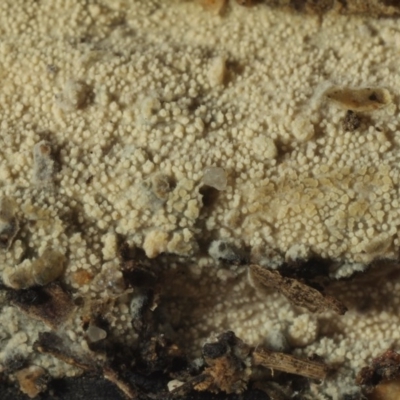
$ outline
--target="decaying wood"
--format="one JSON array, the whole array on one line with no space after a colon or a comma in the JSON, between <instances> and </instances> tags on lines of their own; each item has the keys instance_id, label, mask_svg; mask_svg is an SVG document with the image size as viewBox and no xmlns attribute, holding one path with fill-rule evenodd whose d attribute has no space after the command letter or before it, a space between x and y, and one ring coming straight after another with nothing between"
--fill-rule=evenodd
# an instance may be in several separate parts
<instances>
[{"instance_id":1,"label":"decaying wood","mask_svg":"<svg viewBox=\"0 0 400 400\"><path fill-rule=\"evenodd\" d=\"M262 366L270 369L302 376L313 379L323 380L326 376L327 370L327 366L322 363L310 360L302 359L296 357L285 353L275 352L265 349L256 348L253 353L252 356L253 365Z\"/></svg>"},{"instance_id":2,"label":"decaying wood","mask_svg":"<svg viewBox=\"0 0 400 400\"><path fill-rule=\"evenodd\" d=\"M284 277L276 270L270 270L255 264L249 265L249 276L252 282L255 287L269 287L277 290L291 301L294 305L307 308L310 312L322 312L331 310L342 316L347 310L346 306L332 296L322 294L320 291L295 279Z\"/></svg>"}]
</instances>

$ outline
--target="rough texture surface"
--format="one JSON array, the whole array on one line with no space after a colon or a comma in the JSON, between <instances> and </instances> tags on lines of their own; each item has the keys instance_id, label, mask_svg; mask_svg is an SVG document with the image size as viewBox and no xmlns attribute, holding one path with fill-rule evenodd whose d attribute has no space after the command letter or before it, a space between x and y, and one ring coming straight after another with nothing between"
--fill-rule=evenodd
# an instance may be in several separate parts
<instances>
[{"instance_id":1,"label":"rough texture surface","mask_svg":"<svg viewBox=\"0 0 400 400\"><path fill-rule=\"evenodd\" d=\"M397 20L350 17L324 11L323 16L304 16L259 4L246 9L232 0L220 16L203 9L198 2L143 0L49 0L34 2L7 0L0 3L0 167L1 227L0 274L5 284L11 270L17 268L19 279L36 283L37 261L51 248L64 259L60 279L76 307L58 330L80 350L89 350L85 323L97 309L107 316L107 338L119 338L122 345L133 346L138 338L132 324L132 291L123 284L117 253L121 239L142 250L164 268L162 301L155 303L163 329L194 356L207 336L229 329L254 346L276 330L284 333L299 355L318 355L337 368L337 373L311 390L318 399L334 399L357 391L353 377L371 358L399 344L398 315L400 282L397 275L386 280L383 264L381 276L368 282L350 281L337 294L350 310L343 318L328 313L303 317L306 312L291 305L277 292L257 293L248 285L244 268L226 265L207 256L209 243L219 239L248 250L252 262L275 268L287 258L297 259L308 253L338 261L334 276L348 276L376 259L397 259L400 248L399 171L400 124L398 114L400 32ZM6 290L0 291L0 371L6 371L10 360L20 356L45 369L53 377L77 375L81 371L45 354L37 354L31 349L39 333L53 328L28 316L7 301ZM219 168L224 170L223 191L204 187L204 169ZM345 122L348 104L354 104L354 93L362 93L357 123ZM375 1L377 13L397 13L397 5ZM340 88L340 97L331 100L332 88ZM163 257L164 252L178 257L173 263ZM348 9L362 2L346 2ZM384 107L376 94L384 93ZM296 2L302 7L316 2Z\"/></svg>"}]
</instances>

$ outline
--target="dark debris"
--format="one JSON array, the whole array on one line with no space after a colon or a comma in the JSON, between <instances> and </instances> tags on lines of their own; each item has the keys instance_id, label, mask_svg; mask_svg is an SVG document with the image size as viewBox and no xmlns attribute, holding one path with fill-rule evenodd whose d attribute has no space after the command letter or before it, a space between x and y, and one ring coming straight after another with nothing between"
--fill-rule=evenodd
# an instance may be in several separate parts
<instances>
[{"instance_id":1,"label":"dark debris","mask_svg":"<svg viewBox=\"0 0 400 400\"><path fill-rule=\"evenodd\" d=\"M372 360L370 366L362 368L358 375L356 380L357 384L365 386L368 388L372 388L377 385L382 381L389 381L398 378L400 375L400 354L390 349L381 355Z\"/></svg>"},{"instance_id":2,"label":"dark debris","mask_svg":"<svg viewBox=\"0 0 400 400\"><path fill-rule=\"evenodd\" d=\"M72 311L74 307L74 304L69 294L57 283L52 283L43 287L34 287L26 290L10 291L8 293L9 302L14 305L31 317L42 321L53 329L57 329L63 321L65 321Z\"/></svg>"}]
</instances>

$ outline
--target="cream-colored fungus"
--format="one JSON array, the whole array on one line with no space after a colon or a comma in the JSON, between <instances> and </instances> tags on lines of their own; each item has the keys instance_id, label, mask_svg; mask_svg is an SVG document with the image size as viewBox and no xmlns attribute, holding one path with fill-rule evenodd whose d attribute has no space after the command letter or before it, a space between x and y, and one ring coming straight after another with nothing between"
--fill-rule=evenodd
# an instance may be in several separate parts
<instances>
[{"instance_id":1,"label":"cream-colored fungus","mask_svg":"<svg viewBox=\"0 0 400 400\"><path fill-rule=\"evenodd\" d=\"M208 336L229 329L252 346L274 337L295 346L299 355L317 354L339 370L320 385L311 386L316 399L335 399L358 390L353 379L362 366L390 346L399 346L398 314L400 281L382 279L365 293L361 284L341 295L350 308L345 317L331 314L312 315L295 307L278 293L258 294L248 284L244 267L226 266L210 257L204 248L217 239L248 250L252 261L274 268L285 260L314 255L338 261L337 277L347 276L375 260L399 258L400 122L398 116L400 30L397 20L327 14L320 17L286 13L260 4L246 9L231 1L222 13L212 13L195 1L131 0L47 0L43 1L5 0L0 5L0 193L2 199L1 230L0 272L6 284L11 270L26 271L50 248L64 258L62 281L71 288L74 297L96 300L115 299L107 314L113 334L128 346L136 342L130 307L133 294L123 290L117 257L119 237L144 251L150 259L167 253L182 257L168 264L161 307L168 318L168 329L173 338L195 356ZM4 293L0 295L0 369L4 369L8 359L19 353L54 377L76 374L80 371L52 357L34 352L31 347L39 332L51 329L41 322L28 318L18 308L8 305ZM81 318L82 310L79 306L59 330L83 350L89 349ZM360 126L350 132L342 128L347 108L359 113ZM89 337L93 342L104 335L102 329L92 325ZM358 102L367 101L366 107L355 107L354 92ZM212 197L204 187L206 183L216 190ZM377 89L383 99L368 95Z\"/></svg>"}]
</instances>

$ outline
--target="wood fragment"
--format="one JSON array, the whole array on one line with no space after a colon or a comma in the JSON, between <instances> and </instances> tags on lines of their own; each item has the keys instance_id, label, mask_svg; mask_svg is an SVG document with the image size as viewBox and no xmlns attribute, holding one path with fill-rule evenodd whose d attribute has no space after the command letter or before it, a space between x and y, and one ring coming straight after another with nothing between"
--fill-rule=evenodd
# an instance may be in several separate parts
<instances>
[{"instance_id":1,"label":"wood fragment","mask_svg":"<svg viewBox=\"0 0 400 400\"><path fill-rule=\"evenodd\" d=\"M253 365L260 366L283 372L299 375L308 378L321 380L326 378L327 366L322 363L314 361L302 359L288 354L277 352L273 352L269 350L256 348L252 355L252 359Z\"/></svg>"},{"instance_id":2,"label":"wood fragment","mask_svg":"<svg viewBox=\"0 0 400 400\"><path fill-rule=\"evenodd\" d=\"M277 290L291 301L294 305L307 308L310 312L323 312L331 310L342 316L347 310L346 306L332 296L322 294L320 291L295 279L284 277L276 270L270 270L255 264L249 266L249 276L251 281L255 287L270 287Z\"/></svg>"}]
</instances>

